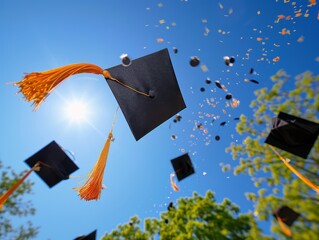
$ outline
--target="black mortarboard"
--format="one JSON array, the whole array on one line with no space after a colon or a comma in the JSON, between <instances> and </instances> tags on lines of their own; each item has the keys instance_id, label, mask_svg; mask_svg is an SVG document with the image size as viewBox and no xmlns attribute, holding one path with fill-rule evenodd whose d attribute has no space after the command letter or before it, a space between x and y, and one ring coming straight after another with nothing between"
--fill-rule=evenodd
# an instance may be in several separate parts
<instances>
[{"instance_id":1,"label":"black mortarboard","mask_svg":"<svg viewBox=\"0 0 319 240\"><path fill-rule=\"evenodd\" d=\"M250 68L249 71L250 74L253 74L254 73L254 69L252 68Z\"/></svg>"},{"instance_id":2,"label":"black mortarboard","mask_svg":"<svg viewBox=\"0 0 319 240\"><path fill-rule=\"evenodd\" d=\"M220 136L218 135L216 135L215 138L216 141L219 141L220 140Z\"/></svg>"},{"instance_id":3,"label":"black mortarboard","mask_svg":"<svg viewBox=\"0 0 319 240\"><path fill-rule=\"evenodd\" d=\"M189 176L195 173L194 168L192 164L191 160L188 154L188 153L185 154L180 156L176 158L171 160L175 173L177 177L178 181L180 181Z\"/></svg>"},{"instance_id":4,"label":"black mortarboard","mask_svg":"<svg viewBox=\"0 0 319 240\"><path fill-rule=\"evenodd\" d=\"M195 67L199 65L200 63L200 61L198 57L194 56L192 58L191 56L190 65L193 67Z\"/></svg>"},{"instance_id":5,"label":"black mortarboard","mask_svg":"<svg viewBox=\"0 0 319 240\"><path fill-rule=\"evenodd\" d=\"M177 136L176 135L172 135L171 138L172 140L176 140L177 138Z\"/></svg>"},{"instance_id":6,"label":"black mortarboard","mask_svg":"<svg viewBox=\"0 0 319 240\"><path fill-rule=\"evenodd\" d=\"M211 84L212 81L208 78L205 80L206 84Z\"/></svg>"},{"instance_id":7,"label":"black mortarboard","mask_svg":"<svg viewBox=\"0 0 319 240\"><path fill-rule=\"evenodd\" d=\"M233 99L232 98L232 94L231 93L227 93L225 97L226 99L227 100Z\"/></svg>"},{"instance_id":8,"label":"black mortarboard","mask_svg":"<svg viewBox=\"0 0 319 240\"><path fill-rule=\"evenodd\" d=\"M260 84L259 83L257 80L251 79L250 82L252 82L256 84Z\"/></svg>"},{"instance_id":9,"label":"black mortarboard","mask_svg":"<svg viewBox=\"0 0 319 240\"><path fill-rule=\"evenodd\" d=\"M203 88L202 86L200 89L201 92L204 92L205 90L204 86Z\"/></svg>"},{"instance_id":10,"label":"black mortarboard","mask_svg":"<svg viewBox=\"0 0 319 240\"><path fill-rule=\"evenodd\" d=\"M280 112L278 116L272 119L272 128L270 133L266 139L265 143L272 145L290 153L294 154L303 158L307 158L307 157L317 138L319 134L319 124L297 117L281 112Z\"/></svg>"},{"instance_id":11,"label":"black mortarboard","mask_svg":"<svg viewBox=\"0 0 319 240\"><path fill-rule=\"evenodd\" d=\"M94 231L87 235L83 235L76 238L73 240L95 240L96 238L96 234L97 230Z\"/></svg>"},{"instance_id":12,"label":"black mortarboard","mask_svg":"<svg viewBox=\"0 0 319 240\"><path fill-rule=\"evenodd\" d=\"M127 67L120 65L107 69L112 77L120 81L121 83L139 91L150 95L150 97L142 95L114 81L106 79L121 109L136 140L138 140L180 111L186 108L175 74L167 49L162 50L154 53L131 61L131 64Z\"/></svg>"},{"instance_id":13,"label":"black mortarboard","mask_svg":"<svg viewBox=\"0 0 319 240\"><path fill-rule=\"evenodd\" d=\"M221 126L227 125L225 124L228 122L224 121L220 123L220 127Z\"/></svg>"},{"instance_id":14,"label":"black mortarboard","mask_svg":"<svg viewBox=\"0 0 319 240\"><path fill-rule=\"evenodd\" d=\"M293 226L292 225L296 219L300 216L300 214L296 212L292 209L287 206L281 206L283 207L279 208L273 216L277 219L278 216L281 220L283 222L287 225L289 226Z\"/></svg>"},{"instance_id":15,"label":"black mortarboard","mask_svg":"<svg viewBox=\"0 0 319 240\"><path fill-rule=\"evenodd\" d=\"M215 83L218 88L222 89L222 87L221 83L217 80L216 79Z\"/></svg>"},{"instance_id":16,"label":"black mortarboard","mask_svg":"<svg viewBox=\"0 0 319 240\"><path fill-rule=\"evenodd\" d=\"M170 202L167 208L168 211L174 209L175 208L173 202Z\"/></svg>"},{"instance_id":17,"label":"black mortarboard","mask_svg":"<svg viewBox=\"0 0 319 240\"><path fill-rule=\"evenodd\" d=\"M40 171L35 171L39 176L50 188L54 186L61 181L68 179L70 174L79 169L75 164L58 144L54 140L52 142L24 161L32 168L36 163L40 162Z\"/></svg>"}]
</instances>

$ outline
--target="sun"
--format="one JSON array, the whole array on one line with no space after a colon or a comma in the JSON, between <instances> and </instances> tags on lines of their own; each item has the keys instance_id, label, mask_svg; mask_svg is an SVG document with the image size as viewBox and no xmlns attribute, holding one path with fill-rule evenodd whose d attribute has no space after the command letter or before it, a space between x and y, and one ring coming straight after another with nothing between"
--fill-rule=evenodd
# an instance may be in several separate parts
<instances>
[{"instance_id":1,"label":"sun","mask_svg":"<svg viewBox=\"0 0 319 240\"><path fill-rule=\"evenodd\" d=\"M65 115L67 119L71 122L77 122L79 123L87 120L89 113L89 111L88 104L81 100L72 100L66 104L65 111Z\"/></svg>"}]
</instances>

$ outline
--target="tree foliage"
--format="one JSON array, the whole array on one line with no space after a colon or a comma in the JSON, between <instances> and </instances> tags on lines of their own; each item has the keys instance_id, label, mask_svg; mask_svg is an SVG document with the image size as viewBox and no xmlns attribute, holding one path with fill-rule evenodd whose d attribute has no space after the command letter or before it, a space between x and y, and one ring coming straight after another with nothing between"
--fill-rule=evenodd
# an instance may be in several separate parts
<instances>
[{"instance_id":1,"label":"tree foliage","mask_svg":"<svg viewBox=\"0 0 319 240\"><path fill-rule=\"evenodd\" d=\"M191 239L219 239L223 240L230 239L234 240L247 239L256 239L262 236L261 232L251 214L239 214L239 207L233 204L230 200L226 199L221 203L217 203L212 192L208 191L205 197L201 197L195 192L192 197L179 199L177 206L170 208L165 212L161 213L160 219L152 218L145 219L144 230L139 227L140 220L136 217L131 218L130 222L123 225L119 225L117 229L105 235L101 240L126 239L168 239L184 240Z\"/></svg>"},{"instance_id":2,"label":"tree foliage","mask_svg":"<svg viewBox=\"0 0 319 240\"><path fill-rule=\"evenodd\" d=\"M280 111L306 119L311 121L318 122L319 116L319 76L315 76L310 72L306 72L299 75L293 79L285 71L281 70L271 78L274 83L271 89L263 88L255 91L256 99L253 100L250 105L254 113L251 119L241 114L240 121L237 125L237 131L245 137L241 144L232 144L227 150L238 163L234 171L235 174L249 174L255 185L259 189L257 193L246 193L247 198L255 203L255 214L261 220L273 219L272 231L282 236L278 223L274 220L272 213L282 205L287 205L301 214L297 221L292 228L293 235L293 239L316 239L319 235L319 199L318 194L306 185L290 171L264 142L271 129L271 118L275 117ZM303 175L316 185L319 185L319 141L317 140L307 159L303 159L279 149L277 149L283 157L291 160L291 164Z\"/></svg>"},{"instance_id":3,"label":"tree foliage","mask_svg":"<svg viewBox=\"0 0 319 240\"><path fill-rule=\"evenodd\" d=\"M37 235L38 229L37 227L34 227L30 220L19 226L13 225L14 219L30 216L35 214L35 210L32 205L30 201L26 201L23 199L24 195L31 193L31 188L33 184L29 180L25 180L19 187L10 197L6 202L3 207L0 211L0 239L7 239L24 240L33 238ZM0 179L0 193L1 195L5 192L17 182L26 172L17 173L9 167L4 167L0 160Z\"/></svg>"}]
</instances>

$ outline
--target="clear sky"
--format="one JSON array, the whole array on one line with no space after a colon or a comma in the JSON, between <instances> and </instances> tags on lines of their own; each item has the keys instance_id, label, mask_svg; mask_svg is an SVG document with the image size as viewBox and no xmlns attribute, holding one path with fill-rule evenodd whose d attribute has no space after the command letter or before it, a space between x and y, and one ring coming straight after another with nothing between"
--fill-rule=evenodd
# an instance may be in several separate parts
<instances>
[{"instance_id":1,"label":"clear sky","mask_svg":"<svg viewBox=\"0 0 319 240\"><path fill-rule=\"evenodd\" d=\"M62 182L50 190L35 173L28 177L35 182L33 194L29 196L37 209L36 216L29 219L36 225L42 226L37 239L45 240L72 239L81 234L87 234L97 228L99 238L119 224L127 222L131 216L137 215L142 219L149 217L158 217L160 212L165 210L168 203L184 196L191 196L194 191L204 194L209 189L215 192L219 202L226 196L241 207L242 213L253 209L252 204L245 199L244 193L257 190L247 176L234 176L231 170L224 174L219 167L223 164L235 165L230 155L225 153L225 149L232 142L239 142L243 139L235 131L236 122L232 119L243 114L253 116L248 104L254 98L253 91L261 87L271 87L270 76L283 69L293 76L307 70L318 74L319 58L319 37L318 4L310 7L308 1L260 0L222 0L218 1L200 0L125 0L117 1L103 0L79 1L1 0L0 5L0 61L1 65L0 92L1 131L0 138L0 159L17 171L29 169L23 161L53 140L75 154L75 161L80 169L73 174L71 179ZM104 180L106 187L99 201L86 202L80 199L72 188L80 185L96 161L105 142L117 105L116 101L103 77L87 74L83 74L72 77L59 86L41 106L37 112L33 112L31 104L22 100L22 95L16 95L17 88L4 83L19 81L25 73L46 70L71 63L88 62L107 68L120 64L120 54L127 53L133 60L164 48L168 48L175 71L187 108L180 113L182 120L176 124L170 119L140 140L136 142L120 110L114 129L115 142L111 144ZM197 173L178 183L181 192L173 192L169 182L169 176L173 169L169 160L182 154L183 150L189 152ZM81 100L86 103L89 113L83 121L71 122L69 103ZM219 80L240 103L236 109L226 105L226 92L215 87L214 80ZM236 61L232 67L224 65L223 56L234 56ZM190 67L189 62L191 56L197 56L201 62L199 67ZM245 77L259 81L259 85L244 81ZM209 133L195 129L200 122ZM204 82L208 77L214 82L210 86ZM269 231L269 223L261 225L265 231ZM214 139L217 134L222 138L218 142ZM247 72L252 68L256 71L251 75ZM277 22L279 14L286 16ZM226 126L218 126L223 121L227 121ZM173 47L178 48L178 53L174 54ZM17 224L26 219L16 219ZM170 138L176 134L176 141ZM216 107L212 107L208 103L214 103ZM205 88L204 92L199 91L201 87ZM273 61L278 56L280 61Z\"/></svg>"}]
</instances>

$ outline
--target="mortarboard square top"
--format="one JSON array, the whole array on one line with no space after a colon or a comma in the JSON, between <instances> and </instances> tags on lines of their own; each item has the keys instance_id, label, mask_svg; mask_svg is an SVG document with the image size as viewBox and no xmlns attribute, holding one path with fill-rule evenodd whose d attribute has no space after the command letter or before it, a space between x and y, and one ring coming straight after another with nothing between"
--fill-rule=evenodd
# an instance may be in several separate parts
<instances>
[{"instance_id":1,"label":"mortarboard square top","mask_svg":"<svg viewBox=\"0 0 319 240\"><path fill-rule=\"evenodd\" d=\"M80 236L74 239L75 240L96 240L96 233L97 231L96 230L87 235Z\"/></svg>"},{"instance_id":2,"label":"mortarboard square top","mask_svg":"<svg viewBox=\"0 0 319 240\"><path fill-rule=\"evenodd\" d=\"M180 181L189 176L195 173L195 171L188 153L185 154L180 156L176 158L171 160L175 173L177 177L178 181Z\"/></svg>"},{"instance_id":3,"label":"mortarboard square top","mask_svg":"<svg viewBox=\"0 0 319 240\"><path fill-rule=\"evenodd\" d=\"M306 159L313 146L319 134L319 124L297 117L281 112L280 112L278 116L272 119L272 123L273 127L265 142L266 143L298 156Z\"/></svg>"},{"instance_id":4,"label":"mortarboard square top","mask_svg":"<svg viewBox=\"0 0 319 240\"><path fill-rule=\"evenodd\" d=\"M54 186L61 181L69 178L69 175L78 169L78 168L75 164L62 149L54 140L52 142L24 161L32 168L37 162L40 162L40 171L35 171L39 176L50 188Z\"/></svg>"},{"instance_id":5,"label":"mortarboard square top","mask_svg":"<svg viewBox=\"0 0 319 240\"><path fill-rule=\"evenodd\" d=\"M142 95L122 85L117 82L106 79L120 107L131 130L136 140L138 140L186 107L183 99L167 49L165 49L154 53L131 61L131 64L127 66L120 65L107 69L112 77L118 80L122 83L146 94L150 95L150 97Z\"/></svg>"},{"instance_id":6,"label":"mortarboard square top","mask_svg":"<svg viewBox=\"0 0 319 240\"><path fill-rule=\"evenodd\" d=\"M277 220L277 215L281 220L281 221L285 223L286 225L291 226L294 222L300 215L300 214L296 212L292 209L286 206L283 206L277 210L276 214L274 214L274 216Z\"/></svg>"}]
</instances>

